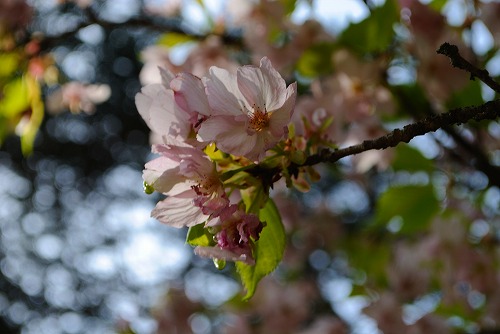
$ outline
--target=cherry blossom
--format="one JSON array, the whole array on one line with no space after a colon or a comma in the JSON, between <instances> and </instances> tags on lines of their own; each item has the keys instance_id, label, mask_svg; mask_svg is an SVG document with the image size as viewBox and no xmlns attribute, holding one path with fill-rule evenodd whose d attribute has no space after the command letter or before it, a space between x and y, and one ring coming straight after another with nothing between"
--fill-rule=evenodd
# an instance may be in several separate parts
<instances>
[{"instance_id":1,"label":"cherry blossom","mask_svg":"<svg viewBox=\"0 0 500 334\"><path fill-rule=\"evenodd\" d=\"M166 194L167 198L158 203L152 213L153 217L166 224L174 227L193 226L224 214L228 210L233 210L229 205L229 200L225 194L214 165L202 151L196 148L180 142L174 142L174 144L153 146L153 152L162 155L147 163L143 175L144 181L158 191Z\"/></svg>"},{"instance_id":2,"label":"cherry blossom","mask_svg":"<svg viewBox=\"0 0 500 334\"><path fill-rule=\"evenodd\" d=\"M265 155L266 151L274 146L284 135L292 114L296 95L296 82L286 87L285 81L273 67L267 58L263 58L260 63L260 67L250 66L239 67L235 75L222 68L212 67L209 75L205 80L206 90L211 110L209 118L202 123L197 137L204 141L214 141L219 149L227 153L240 156L244 156L252 160L261 160Z\"/></svg>"},{"instance_id":3,"label":"cherry blossom","mask_svg":"<svg viewBox=\"0 0 500 334\"><path fill-rule=\"evenodd\" d=\"M252 240L258 240L263 225L255 214L247 214L241 211L235 211L232 215L213 228L219 231L214 235L218 245L211 247L202 247L198 246L195 250L195 253L201 256L234 261L242 261L252 265L256 263L252 254Z\"/></svg>"},{"instance_id":4,"label":"cherry blossom","mask_svg":"<svg viewBox=\"0 0 500 334\"><path fill-rule=\"evenodd\" d=\"M144 87L141 92L136 95L136 104L139 112L151 130L165 139L167 137L177 138L178 140L187 141L191 137L191 143L195 142L193 132L200 122L199 118L209 114L209 108L207 98L204 92L204 88L199 78L187 73L180 73L174 76L169 70L161 70L162 84L152 84Z\"/></svg>"}]
</instances>

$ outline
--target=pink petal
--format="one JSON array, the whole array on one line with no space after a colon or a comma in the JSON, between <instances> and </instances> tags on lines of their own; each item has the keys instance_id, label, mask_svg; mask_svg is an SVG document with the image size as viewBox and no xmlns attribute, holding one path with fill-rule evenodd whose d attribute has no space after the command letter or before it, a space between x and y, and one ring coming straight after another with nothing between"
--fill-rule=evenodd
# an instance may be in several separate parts
<instances>
[{"instance_id":1,"label":"pink petal","mask_svg":"<svg viewBox=\"0 0 500 334\"><path fill-rule=\"evenodd\" d=\"M175 76L172 72L167 69L160 67L158 67L160 73L162 85L166 86L164 87L168 87L170 86L170 82L175 78Z\"/></svg>"},{"instance_id":2,"label":"pink petal","mask_svg":"<svg viewBox=\"0 0 500 334\"><path fill-rule=\"evenodd\" d=\"M235 121L234 117L218 116L213 116L203 122L197 135L204 141L215 141L218 148L224 152L240 156L244 156L254 148L256 141L256 136L248 136L246 129L246 123Z\"/></svg>"},{"instance_id":3,"label":"pink petal","mask_svg":"<svg viewBox=\"0 0 500 334\"><path fill-rule=\"evenodd\" d=\"M262 110L273 110L281 107L285 99L286 84L284 80L276 70L272 66L269 60L266 57L261 60L260 68L253 66L244 66L238 69L237 78L238 87L242 94L248 102L250 107L256 106Z\"/></svg>"},{"instance_id":4,"label":"pink petal","mask_svg":"<svg viewBox=\"0 0 500 334\"><path fill-rule=\"evenodd\" d=\"M167 135L187 137L191 129L186 113L179 109L175 102L174 98L173 91L167 89L163 86L159 84L153 84L142 88L141 93L137 94L135 99L137 108L140 114L150 129L154 132L160 135Z\"/></svg>"},{"instance_id":5,"label":"pink petal","mask_svg":"<svg viewBox=\"0 0 500 334\"><path fill-rule=\"evenodd\" d=\"M170 88L174 91L175 99L179 106L190 113L199 113L207 116L210 115L210 109L204 87L202 81L197 77L188 73L180 73L176 78L171 81Z\"/></svg>"},{"instance_id":6,"label":"pink petal","mask_svg":"<svg viewBox=\"0 0 500 334\"><path fill-rule=\"evenodd\" d=\"M236 76L223 69L215 67L211 67L209 71L209 77L206 78L205 82L207 95L210 107L211 107L213 115L223 115L234 116L243 114L241 103L238 101L241 100L241 95L236 84Z\"/></svg>"},{"instance_id":7,"label":"pink petal","mask_svg":"<svg viewBox=\"0 0 500 334\"><path fill-rule=\"evenodd\" d=\"M208 217L202 213L200 208L193 205L193 200L196 194L192 189L177 195L168 197L164 200L159 202L150 214L161 222L174 227L180 228L186 226L193 226L202 223L208 219Z\"/></svg>"},{"instance_id":8,"label":"pink petal","mask_svg":"<svg viewBox=\"0 0 500 334\"><path fill-rule=\"evenodd\" d=\"M276 110L271 111L271 115L269 125L269 129L272 134L276 137L281 137L284 133L284 129L290 122L293 110L295 104L296 94L296 83L293 83L287 88L286 93L286 99L282 107Z\"/></svg>"},{"instance_id":9,"label":"pink petal","mask_svg":"<svg viewBox=\"0 0 500 334\"><path fill-rule=\"evenodd\" d=\"M178 163L164 157L160 157L146 163L145 168L143 172L143 178L146 183L154 187L155 190L161 192L166 192L170 191L172 187L176 184L185 180L185 178L179 176L179 165Z\"/></svg>"}]
</instances>

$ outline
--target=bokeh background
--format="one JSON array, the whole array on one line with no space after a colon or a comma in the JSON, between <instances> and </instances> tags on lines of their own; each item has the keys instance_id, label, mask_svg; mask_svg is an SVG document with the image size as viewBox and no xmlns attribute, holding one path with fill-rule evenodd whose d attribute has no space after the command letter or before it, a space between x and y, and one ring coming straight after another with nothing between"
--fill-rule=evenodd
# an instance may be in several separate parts
<instances>
[{"instance_id":1,"label":"bokeh background","mask_svg":"<svg viewBox=\"0 0 500 334\"><path fill-rule=\"evenodd\" d=\"M394 234L389 240L373 229L368 237L358 238L360 231L374 214L380 194L395 184L423 191L414 200L433 215L438 202L448 200L447 191L453 191L462 210L461 200L476 205L473 209L479 212L460 229L465 241L476 246L488 236L496 248L500 193L483 172L464 167L446 173L429 162L445 157L456 148L453 137L443 131L417 139L397 151L399 167L357 170L349 158L332 167L319 167L323 177L307 194L277 188L274 193L289 235L285 264L261 284L260 291L249 304L241 303L241 288L230 266L219 272L209 260L196 258L184 241L186 231L170 228L148 217L160 195L144 195L141 174L145 162L151 159L149 130L135 108L134 97L144 84L155 81L156 66L161 64L179 70L189 61L190 69L224 63L209 53L196 56L199 43L215 43L215 49L228 51L231 66L254 62L243 36L254 29L245 24L247 10L260 6L263 16L273 6L287 8L282 17L299 26L317 20L327 39L336 39L352 23L361 22L386 1L335 0L265 1L149 1L145 0L81 1L30 0L33 18L27 31L45 35L39 47L49 53L52 65L57 73L58 83L44 85L43 93L47 109L30 154L23 154L19 137L12 133L4 137L0 152L0 333L47 334L72 333L220 333L224 328L227 333L270 333L274 327L287 332L316 333L378 333L377 321L384 317L380 313L394 301L378 290L361 290L372 277L386 283L393 271L409 273L407 289L428 279L425 269L414 273L405 267L418 246L398 243L402 217L390 211L386 232ZM499 33L477 19L461 35L474 55L480 55L492 75L500 75ZM437 283L431 289L407 300L398 308L406 325L414 324L440 307L444 296ZM427 328L479 333L484 323L458 308L446 311ZM432 1L446 24L457 29L465 25L471 6L479 5L480 1ZM396 86L417 82L418 65L402 56L388 67L389 84ZM452 287L463 292L469 310L483 310L488 295L463 280ZM307 74L318 70L304 59L295 74L303 90L313 81ZM485 126L488 140L500 140L500 126L494 121ZM472 99L489 100L496 94L479 84ZM490 158L494 167L500 165L499 145L491 145ZM376 294L385 303L366 313L362 312ZM404 124L407 118L388 118L388 129ZM447 234L447 224L434 225L434 233ZM430 185L436 190L435 200L425 201ZM486 258L484 266L496 268L498 259ZM449 256L468 261L467 254L458 252ZM389 193L387 200L399 200L399 193ZM220 37L215 42L203 36L214 34ZM492 328L500 328L499 318L493 319ZM76 97L64 101L63 92ZM387 240L386 247L379 247L378 240ZM420 171L407 166L416 161ZM169 52L149 47L158 44ZM473 138L475 129L464 134ZM455 182L453 190L448 187L451 179ZM22 15L12 10L5 15ZM287 58L287 52L274 56Z\"/></svg>"}]
</instances>

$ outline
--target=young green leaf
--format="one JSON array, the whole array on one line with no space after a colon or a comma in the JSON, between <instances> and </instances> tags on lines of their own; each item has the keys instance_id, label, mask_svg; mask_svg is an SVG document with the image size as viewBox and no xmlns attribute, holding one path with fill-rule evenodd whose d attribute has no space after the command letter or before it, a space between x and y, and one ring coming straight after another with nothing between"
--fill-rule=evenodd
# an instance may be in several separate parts
<instances>
[{"instance_id":1,"label":"young green leaf","mask_svg":"<svg viewBox=\"0 0 500 334\"><path fill-rule=\"evenodd\" d=\"M285 247L285 231L277 208L272 199L269 198L265 206L259 211L259 217L266 225L260 235L259 240L255 242L254 252L255 264L254 266L241 262L237 262L236 267L246 291L246 294L243 299L248 300L254 295L258 282L264 277L272 272L278 265L282 259Z\"/></svg>"}]
</instances>

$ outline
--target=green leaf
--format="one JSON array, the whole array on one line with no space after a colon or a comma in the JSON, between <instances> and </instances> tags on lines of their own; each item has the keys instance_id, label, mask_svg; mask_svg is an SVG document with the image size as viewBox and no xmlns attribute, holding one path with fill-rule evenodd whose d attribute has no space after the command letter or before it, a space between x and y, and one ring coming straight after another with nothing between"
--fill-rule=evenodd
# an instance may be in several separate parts
<instances>
[{"instance_id":1,"label":"green leaf","mask_svg":"<svg viewBox=\"0 0 500 334\"><path fill-rule=\"evenodd\" d=\"M400 85L392 86L391 90L393 94L396 98L398 102L399 106L399 114L406 118L409 114L415 117L424 116L428 116L427 111L432 110L432 107L428 100L424 91L420 85L415 83L416 84Z\"/></svg>"},{"instance_id":2,"label":"green leaf","mask_svg":"<svg viewBox=\"0 0 500 334\"><path fill-rule=\"evenodd\" d=\"M250 187L241 191L241 196L244 204L245 204L247 213L259 213L261 208L267 203L269 199L269 195L264 189L262 185L257 185L259 186Z\"/></svg>"},{"instance_id":3,"label":"green leaf","mask_svg":"<svg viewBox=\"0 0 500 334\"><path fill-rule=\"evenodd\" d=\"M414 148L407 144L402 143L396 147L396 153L395 158L392 164L392 168L397 171L400 170L405 170L411 172L416 172L420 171L431 172L434 170L434 165L432 161L424 157L422 153L418 149Z\"/></svg>"},{"instance_id":4,"label":"green leaf","mask_svg":"<svg viewBox=\"0 0 500 334\"><path fill-rule=\"evenodd\" d=\"M0 102L0 115L7 118L12 118L20 113L25 111L29 108L30 104L30 97L29 90L28 86L23 78L16 78L5 85L3 91L3 96Z\"/></svg>"},{"instance_id":5,"label":"green leaf","mask_svg":"<svg viewBox=\"0 0 500 334\"><path fill-rule=\"evenodd\" d=\"M170 32L162 35L159 39L157 43L157 44L169 47L170 48L182 43L192 42L196 41L194 37L184 34L174 32Z\"/></svg>"},{"instance_id":6,"label":"green leaf","mask_svg":"<svg viewBox=\"0 0 500 334\"><path fill-rule=\"evenodd\" d=\"M261 279L272 272L278 265L282 259L285 247L285 231L277 208L272 199L269 198L266 204L259 212L259 219L266 224L261 233L259 240L255 242L254 253L255 263L253 266L242 262L236 262L236 267L246 291L246 295L242 298L247 301L254 295L257 285Z\"/></svg>"},{"instance_id":7,"label":"green leaf","mask_svg":"<svg viewBox=\"0 0 500 334\"><path fill-rule=\"evenodd\" d=\"M295 9L296 5L296 0L280 0L285 10L285 14L288 15L292 14Z\"/></svg>"},{"instance_id":8,"label":"green leaf","mask_svg":"<svg viewBox=\"0 0 500 334\"><path fill-rule=\"evenodd\" d=\"M358 23L352 24L344 31L340 37L340 43L345 46L362 54L366 53L383 52L389 47L393 40L394 34L393 25L399 21L399 12L395 0L387 0L383 6L374 8L369 17Z\"/></svg>"},{"instance_id":9,"label":"green leaf","mask_svg":"<svg viewBox=\"0 0 500 334\"><path fill-rule=\"evenodd\" d=\"M463 89L457 92L454 92L450 98L447 102L446 105L448 109L453 109L467 106L478 105L485 103L482 98L481 87L480 81L477 79L473 81L469 81L468 85Z\"/></svg>"},{"instance_id":10,"label":"green leaf","mask_svg":"<svg viewBox=\"0 0 500 334\"><path fill-rule=\"evenodd\" d=\"M203 223L200 224L196 225L189 228L186 238L186 242L192 246L201 246L206 247L215 245L212 234L208 232Z\"/></svg>"},{"instance_id":11,"label":"green leaf","mask_svg":"<svg viewBox=\"0 0 500 334\"><path fill-rule=\"evenodd\" d=\"M432 0L429 4L429 6L435 10L437 12L441 12L441 11L448 1L449 0Z\"/></svg>"},{"instance_id":12,"label":"green leaf","mask_svg":"<svg viewBox=\"0 0 500 334\"><path fill-rule=\"evenodd\" d=\"M21 148L24 155L28 155L32 152L35 138L44 117L44 104L42 100L40 86L37 80L31 75L25 75L23 79L24 83L27 87L27 92L29 105L31 112L28 123L23 128L20 136L21 142Z\"/></svg>"},{"instance_id":13,"label":"green leaf","mask_svg":"<svg viewBox=\"0 0 500 334\"><path fill-rule=\"evenodd\" d=\"M333 71L333 65L331 57L334 50L334 45L330 43L321 43L312 46L303 52L300 58L297 63L297 70L299 74L305 77L312 78L330 73Z\"/></svg>"},{"instance_id":14,"label":"green leaf","mask_svg":"<svg viewBox=\"0 0 500 334\"><path fill-rule=\"evenodd\" d=\"M19 58L19 54L12 52L8 52L10 53L0 53L0 64L2 64L0 67L0 77L6 77L14 73L18 67L20 59Z\"/></svg>"},{"instance_id":15,"label":"green leaf","mask_svg":"<svg viewBox=\"0 0 500 334\"><path fill-rule=\"evenodd\" d=\"M388 188L386 192L381 195L377 203L376 208L375 227L386 226L394 218L399 218L402 224L398 232L401 234L411 234L425 230L433 217L439 209L439 204L434 192L432 185L406 185Z\"/></svg>"}]
</instances>

